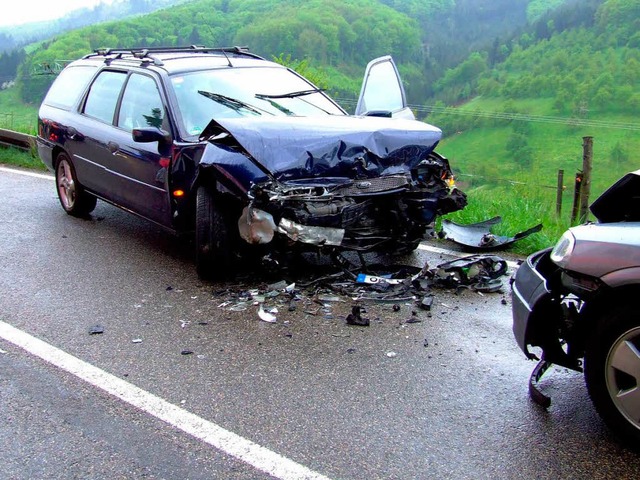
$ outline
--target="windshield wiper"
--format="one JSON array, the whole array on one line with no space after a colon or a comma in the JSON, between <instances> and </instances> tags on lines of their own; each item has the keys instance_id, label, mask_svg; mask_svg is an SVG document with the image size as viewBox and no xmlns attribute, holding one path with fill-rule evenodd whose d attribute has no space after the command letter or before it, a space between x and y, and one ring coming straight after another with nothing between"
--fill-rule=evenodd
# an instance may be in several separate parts
<instances>
[{"instance_id":1,"label":"windshield wiper","mask_svg":"<svg viewBox=\"0 0 640 480\"><path fill-rule=\"evenodd\" d=\"M220 94L215 93L201 90L198 90L198 93L214 101L235 111L239 111L243 109L248 110L258 115L263 115L260 111L252 106L239 100Z\"/></svg>"},{"instance_id":2,"label":"windshield wiper","mask_svg":"<svg viewBox=\"0 0 640 480\"><path fill-rule=\"evenodd\" d=\"M282 94L255 94L255 98L268 99L291 98L299 97L322 92L322 89L308 89L310 90L305 90L293 92Z\"/></svg>"}]
</instances>

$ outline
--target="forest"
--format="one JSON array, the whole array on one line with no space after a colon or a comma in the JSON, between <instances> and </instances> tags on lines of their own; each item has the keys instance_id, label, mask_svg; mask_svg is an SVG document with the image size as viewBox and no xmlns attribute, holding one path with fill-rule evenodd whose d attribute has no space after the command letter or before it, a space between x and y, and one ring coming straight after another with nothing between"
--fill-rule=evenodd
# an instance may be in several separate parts
<instances>
[{"instance_id":1,"label":"forest","mask_svg":"<svg viewBox=\"0 0 640 480\"><path fill-rule=\"evenodd\" d=\"M526 25L529 17L553 7L558 0L332 0L196 0L142 16L80 28L50 39L35 47L20 70L18 83L25 101L39 102L51 79L38 76L40 65L63 64L101 47L166 46L199 44L216 46L247 45L255 52L269 58L285 55L299 61L306 61L310 69L322 70L327 87L335 96L353 98L357 93L364 65L372 58L384 54L392 54L400 66L409 97L414 102L421 102L433 95L435 84L447 69L455 66L472 52L488 44L499 35L512 35L515 30Z\"/></svg>"}]
</instances>

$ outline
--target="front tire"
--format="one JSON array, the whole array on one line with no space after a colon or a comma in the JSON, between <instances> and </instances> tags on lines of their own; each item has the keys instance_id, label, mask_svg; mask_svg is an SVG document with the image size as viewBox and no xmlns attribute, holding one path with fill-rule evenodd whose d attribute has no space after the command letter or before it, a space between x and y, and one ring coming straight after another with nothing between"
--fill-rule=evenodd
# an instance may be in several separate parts
<instances>
[{"instance_id":1,"label":"front tire","mask_svg":"<svg viewBox=\"0 0 640 480\"><path fill-rule=\"evenodd\" d=\"M86 217L95 209L97 200L96 197L86 192L77 179L75 168L67 155L62 153L57 156L55 174L58 197L62 208L70 215L77 217Z\"/></svg>"},{"instance_id":2,"label":"front tire","mask_svg":"<svg viewBox=\"0 0 640 480\"><path fill-rule=\"evenodd\" d=\"M212 190L202 186L197 189L196 200L196 269L200 278L206 280L220 279L229 275L230 259L230 253L229 235L225 220L217 205Z\"/></svg>"},{"instance_id":3,"label":"front tire","mask_svg":"<svg viewBox=\"0 0 640 480\"><path fill-rule=\"evenodd\" d=\"M640 315L637 310L626 305L617 308L613 307L601 320L589 340L585 353L585 378L588 391L596 409L607 425L624 441L636 446L640 443Z\"/></svg>"}]
</instances>

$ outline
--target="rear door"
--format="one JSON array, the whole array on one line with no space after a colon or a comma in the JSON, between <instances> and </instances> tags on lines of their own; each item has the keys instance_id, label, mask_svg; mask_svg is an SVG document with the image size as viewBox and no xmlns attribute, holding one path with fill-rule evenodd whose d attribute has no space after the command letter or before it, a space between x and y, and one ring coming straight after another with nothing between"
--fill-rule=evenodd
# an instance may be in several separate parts
<instances>
[{"instance_id":1,"label":"rear door","mask_svg":"<svg viewBox=\"0 0 640 480\"><path fill-rule=\"evenodd\" d=\"M357 115L380 116L409 119L416 119L413 113L407 105L405 93L398 70L391 56L385 56L374 59L367 65L359 99L355 113Z\"/></svg>"},{"instance_id":2,"label":"rear door","mask_svg":"<svg viewBox=\"0 0 640 480\"><path fill-rule=\"evenodd\" d=\"M78 153L86 169L85 185L100 196L149 219L166 226L171 225L170 207L167 182L168 147L160 146L159 142L145 143L134 142L131 134L134 127L167 127L168 122L163 101L155 79L149 75L119 71L104 70L96 77L87 95L82 112L82 146L78 146Z\"/></svg>"}]
</instances>

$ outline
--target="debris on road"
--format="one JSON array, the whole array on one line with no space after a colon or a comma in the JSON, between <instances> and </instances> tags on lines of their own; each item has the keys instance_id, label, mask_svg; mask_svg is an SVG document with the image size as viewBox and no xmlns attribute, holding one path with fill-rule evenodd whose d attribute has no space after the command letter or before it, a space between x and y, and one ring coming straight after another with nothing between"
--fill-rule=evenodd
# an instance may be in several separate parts
<instances>
[{"instance_id":1,"label":"debris on road","mask_svg":"<svg viewBox=\"0 0 640 480\"><path fill-rule=\"evenodd\" d=\"M277 311L295 312L332 321L334 317L333 310L340 308L339 303L352 303L351 311L346 317L346 325L370 326L371 320L363 317L365 304L390 304L386 309L397 313L401 311L401 304L410 305L431 315L435 300L434 289L453 289L458 293L463 289L473 290L480 294L498 292L504 287L499 277L507 274L507 262L498 255L473 255L442 263L431 269L426 262L422 268L408 265L366 264L361 256L359 266L340 256L334 258L333 264L309 269L307 263L297 270L290 270L282 264L280 273L286 273L276 282L255 283L255 272L251 272L251 284L241 284L214 292L215 304L219 308L232 312L241 312L257 307L258 319L268 323L277 323ZM401 322L407 324L421 322L415 310L410 318Z\"/></svg>"},{"instance_id":2,"label":"debris on road","mask_svg":"<svg viewBox=\"0 0 640 480\"><path fill-rule=\"evenodd\" d=\"M348 325L365 326L369 326L370 322L369 318L363 318L361 314L362 314L363 310L361 306L357 305L352 307L352 311L346 318L346 322Z\"/></svg>"},{"instance_id":3,"label":"debris on road","mask_svg":"<svg viewBox=\"0 0 640 480\"><path fill-rule=\"evenodd\" d=\"M480 222L466 225L462 225L446 219L442 220L442 230L439 235L443 238L448 239L456 243L469 249L478 250L493 250L502 249L521 239L540 231L543 227L541 223L535 226L522 232L517 233L513 237L501 236L491 233L491 228L501 223L502 219L499 215L490 219Z\"/></svg>"},{"instance_id":4,"label":"debris on road","mask_svg":"<svg viewBox=\"0 0 640 480\"><path fill-rule=\"evenodd\" d=\"M426 296L425 296L420 303L420 308L424 310L430 311L433 303L434 297L434 296L430 294Z\"/></svg>"},{"instance_id":5,"label":"debris on road","mask_svg":"<svg viewBox=\"0 0 640 480\"><path fill-rule=\"evenodd\" d=\"M89 334L92 335L100 334L104 333L104 327L100 325L96 325L89 328Z\"/></svg>"},{"instance_id":6,"label":"debris on road","mask_svg":"<svg viewBox=\"0 0 640 480\"><path fill-rule=\"evenodd\" d=\"M258 315L261 320L268 323L274 323L278 320L274 313L274 308L270 311L265 311L263 308L262 304L261 304L258 311ZM277 313L277 309L275 309L275 313Z\"/></svg>"}]
</instances>

